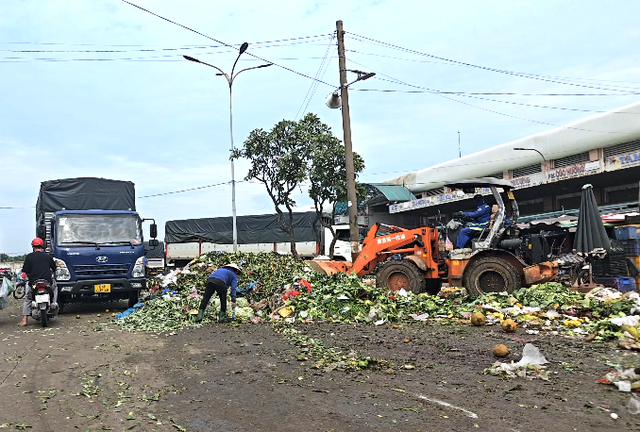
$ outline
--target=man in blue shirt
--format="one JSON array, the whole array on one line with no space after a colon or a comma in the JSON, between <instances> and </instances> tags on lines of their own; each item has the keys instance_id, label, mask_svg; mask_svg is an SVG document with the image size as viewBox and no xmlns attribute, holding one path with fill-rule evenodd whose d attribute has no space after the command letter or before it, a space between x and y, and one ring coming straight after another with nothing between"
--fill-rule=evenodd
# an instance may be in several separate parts
<instances>
[{"instance_id":1,"label":"man in blue shirt","mask_svg":"<svg viewBox=\"0 0 640 432\"><path fill-rule=\"evenodd\" d=\"M231 288L232 309L236 307L236 294L238 278L242 271L240 267L235 263L231 263L221 267L210 274L207 280L206 287L199 309L196 322L201 322L203 318L205 310L214 292L216 292L220 298L220 307L219 322L228 322L226 311L227 307L227 288Z\"/></svg>"},{"instance_id":2,"label":"man in blue shirt","mask_svg":"<svg viewBox=\"0 0 640 432\"><path fill-rule=\"evenodd\" d=\"M482 231L488 227L491 217L491 209L484 201L481 195L477 194L474 199L477 209L472 212L460 212L465 216L471 219L471 222L467 223L467 226L461 229L458 235L456 243L456 248L464 248L471 239L479 235Z\"/></svg>"}]
</instances>

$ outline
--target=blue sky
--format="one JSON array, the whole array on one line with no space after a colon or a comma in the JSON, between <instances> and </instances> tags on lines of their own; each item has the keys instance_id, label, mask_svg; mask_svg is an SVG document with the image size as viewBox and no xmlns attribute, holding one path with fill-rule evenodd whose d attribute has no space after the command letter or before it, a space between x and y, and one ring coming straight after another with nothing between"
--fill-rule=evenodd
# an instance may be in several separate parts
<instances>
[{"instance_id":1,"label":"blue sky","mask_svg":"<svg viewBox=\"0 0 640 432\"><path fill-rule=\"evenodd\" d=\"M589 116L592 112L529 107L459 96L403 92L422 88L468 92L561 93L613 93L612 87L640 90L640 28L637 24L640 8L636 2L568 1L305 1L255 1L213 2L205 0L130 0L156 13L233 46L249 41L249 52L241 57L238 69L260 64L250 53L279 65L243 73L234 84L234 138L238 147L253 128L270 129L277 121L298 119L306 112L314 112L342 138L341 111L327 109L323 100L338 84L337 51L331 37L340 18L346 29L347 68L377 72L376 78L354 84L350 92L353 146L367 162L362 181L379 182L458 157L458 130L465 155ZM183 53L229 70L238 52L117 0L2 0L0 7L0 146L3 164L0 174L0 253L26 253L35 231L34 206L41 180L92 175L135 182L140 215L155 218L162 228L167 220L231 215L230 186L222 185L178 194L155 195L230 181L229 150L228 87L225 80L208 67L182 60ZM595 111L613 109L638 100L638 96L621 93L615 96L480 96L500 101ZM241 183L237 187L237 214L271 213L274 209L261 184ZM236 163L236 181L244 178L247 162ZM310 203L303 190L297 195L300 207ZM313 81L299 74L322 79L313 91ZM471 65L512 72L501 74ZM460 61L454 64L428 55ZM546 78L527 80L521 74Z\"/></svg>"}]
</instances>

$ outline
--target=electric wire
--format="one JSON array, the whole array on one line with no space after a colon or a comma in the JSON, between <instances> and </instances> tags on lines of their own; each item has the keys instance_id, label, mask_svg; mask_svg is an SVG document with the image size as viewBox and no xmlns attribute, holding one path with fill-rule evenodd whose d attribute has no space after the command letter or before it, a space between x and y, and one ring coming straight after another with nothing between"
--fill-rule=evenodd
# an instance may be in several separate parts
<instances>
[{"instance_id":1,"label":"electric wire","mask_svg":"<svg viewBox=\"0 0 640 432\"><path fill-rule=\"evenodd\" d=\"M226 45L188 45L183 47L171 48L151 48L139 49L117 50L8 50L0 49L0 52L25 53L114 53L137 52L179 51L194 49L202 49L219 48ZM252 46L259 46L263 45L272 46L286 46L290 44L284 42L300 41L294 44L307 43L302 41L306 40L310 43L316 42L312 39L325 39L333 34L322 34L320 35L305 36L263 41L248 42ZM233 44L239 48L241 44Z\"/></svg>"},{"instance_id":2,"label":"electric wire","mask_svg":"<svg viewBox=\"0 0 640 432\"><path fill-rule=\"evenodd\" d=\"M358 40L357 38L384 46L390 48L413 54L436 59L473 68L475 68L491 72L524 78L566 85L588 88L599 90L614 91L623 91L616 88L596 86L567 82L550 78L546 78L542 75L519 72L489 67L451 59L444 57L426 53L411 49L406 48L396 45L353 33L347 33L348 35L353 36Z\"/></svg>"},{"instance_id":3,"label":"electric wire","mask_svg":"<svg viewBox=\"0 0 640 432\"><path fill-rule=\"evenodd\" d=\"M321 79L323 78L331 59L330 52L333 42L335 35L332 35L328 45L321 63L315 76L316 79L320 78ZM318 87L318 81L312 81L310 86L301 105L296 113L295 118L298 119L301 112L304 113L308 107L311 100L315 94Z\"/></svg>"},{"instance_id":4,"label":"electric wire","mask_svg":"<svg viewBox=\"0 0 640 432\"><path fill-rule=\"evenodd\" d=\"M159 193L136 197L140 199L145 198L163 196L170 195L189 192L220 186L232 183L229 181L227 182L222 182L220 183L207 185L188 188L183 189L174 191Z\"/></svg>"},{"instance_id":5,"label":"electric wire","mask_svg":"<svg viewBox=\"0 0 640 432\"><path fill-rule=\"evenodd\" d=\"M396 83L419 89L424 90L433 94L452 101L471 107L496 114L507 117L525 121L550 126L557 128L562 128L594 132L615 134L619 134L621 132L611 131L601 131L579 128L572 127L564 125L559 125L542 121L523 118L482 107L458 100L440 93L431 89L407 83L403 81L382 73L376 72L377 75L381 75L391 79ZM349 61L366 68L371 69L366 66L350 59ZM462 97L466 95L458 95Z\"/></svg>"},{"instance_id":6,"label":"electric wire","mask_svg":"<svg viewBox=\"0 0 640 432\"><path fill-rule=\"evenodd\" d=\"M636 115L640 113L633 112L619 111L597 110L577 108L573 108L553 106L537 104L532 104L510 101L505 101L483 97L476 96L466 93L455 93L431 89L426 90L410 91L403 91L401 92L420 93L427 93L431 94L436 93L440 95L444 94L467 97L487 101L508 104L520 106L568 111L581 112L609 113L618 114L632 114ZM380 80L393 83L397 83L397 81L378 78ZM358 91L376 91L376 89L355 89ZM394 90L383 90L383 92L394 92ZM359 64L353 61L351 61L354 63Z\"/></svg>"},{"instance_id":7,"label":"electric wire","mask_svg":"<svg viewBox=\"0 0 640 432\"><path fill-rule=\"evenodd\" d=\"M123 2L163 20L199 35L206 38L214 41L219 44L235 49L235 47L227 43L213 37L209 36L189 27L155 13L147 9L133 3L127 0L120 0ZM246 52L246 54L262 61L270 63L284 70L309 79L314 80L314 78L308 75L290 68L258 56L250 52ZM318 80L321 83L331 87L336 87L326 82Z\"/></svg>"}]
</instances>

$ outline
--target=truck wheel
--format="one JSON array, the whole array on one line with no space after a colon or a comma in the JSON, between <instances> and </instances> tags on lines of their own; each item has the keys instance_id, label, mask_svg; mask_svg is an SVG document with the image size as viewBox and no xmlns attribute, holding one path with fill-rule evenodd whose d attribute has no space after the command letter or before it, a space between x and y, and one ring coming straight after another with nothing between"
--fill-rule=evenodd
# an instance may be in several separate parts
<instances>
[{"instance_id":1,"label":"truck wheel","mask_svg":"<svg viewBox=\"0 0 640 432\"><path fill-rule=\"evenodd\" d=\"M520 276L514 267L506 261L500 258L494 257L488 257L480 259L471 265L465 272L464 281L464 285L470 295L477 296L487 293L494 292L504 292L511 293L515 290L521 287Z\"/></svg>"},{"instance_id":2,"label":"truck wheel","mask_svg":"<svg viewBox=\"0 0 640 432\"><path fill-rule=\"evenodd\" d=\"M128 308L132 308L133 306L139 302L139 291L135 290L136 291L132 291L129 293L128 302Z\"/></svg>"},{"instance_id":3,"label":"truck wheel","mask_svg":"<svg viewBox=\"0 0 640 432\"><path fill-rule=\"evenodd\" d=\"M388 288L389 290L396 291L403 289L417 294L423 292L425 288L425 280L421 271L413 263L406 261L397 261L393 260L383 264L377 273L376 279L376 283L379 288Z\"/></svg>"}]
</instances>

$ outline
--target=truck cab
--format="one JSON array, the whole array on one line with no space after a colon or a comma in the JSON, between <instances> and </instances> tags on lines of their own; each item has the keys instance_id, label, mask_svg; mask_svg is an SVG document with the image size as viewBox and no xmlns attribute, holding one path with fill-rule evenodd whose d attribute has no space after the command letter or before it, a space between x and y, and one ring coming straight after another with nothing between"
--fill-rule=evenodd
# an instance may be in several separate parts
<instances>
[{"instance_id":1,"label":"truck cab","mask_svg":"<svg viewBox=\"0 0 640 432\"><path fill-rule=\"evenodd\" d=\"M145 251L141 217L135 211L121 210L63 210L54 213L48 221L49 226L46 244L56 263L56 281L60 291L60 297L62 302L85 297L101 297L111 299L128 299L129 307L138 302L140 290L145 289ZM151 237L155 237L157 228L154 223L151 227Z\"/></svg>"}]
</instances>

